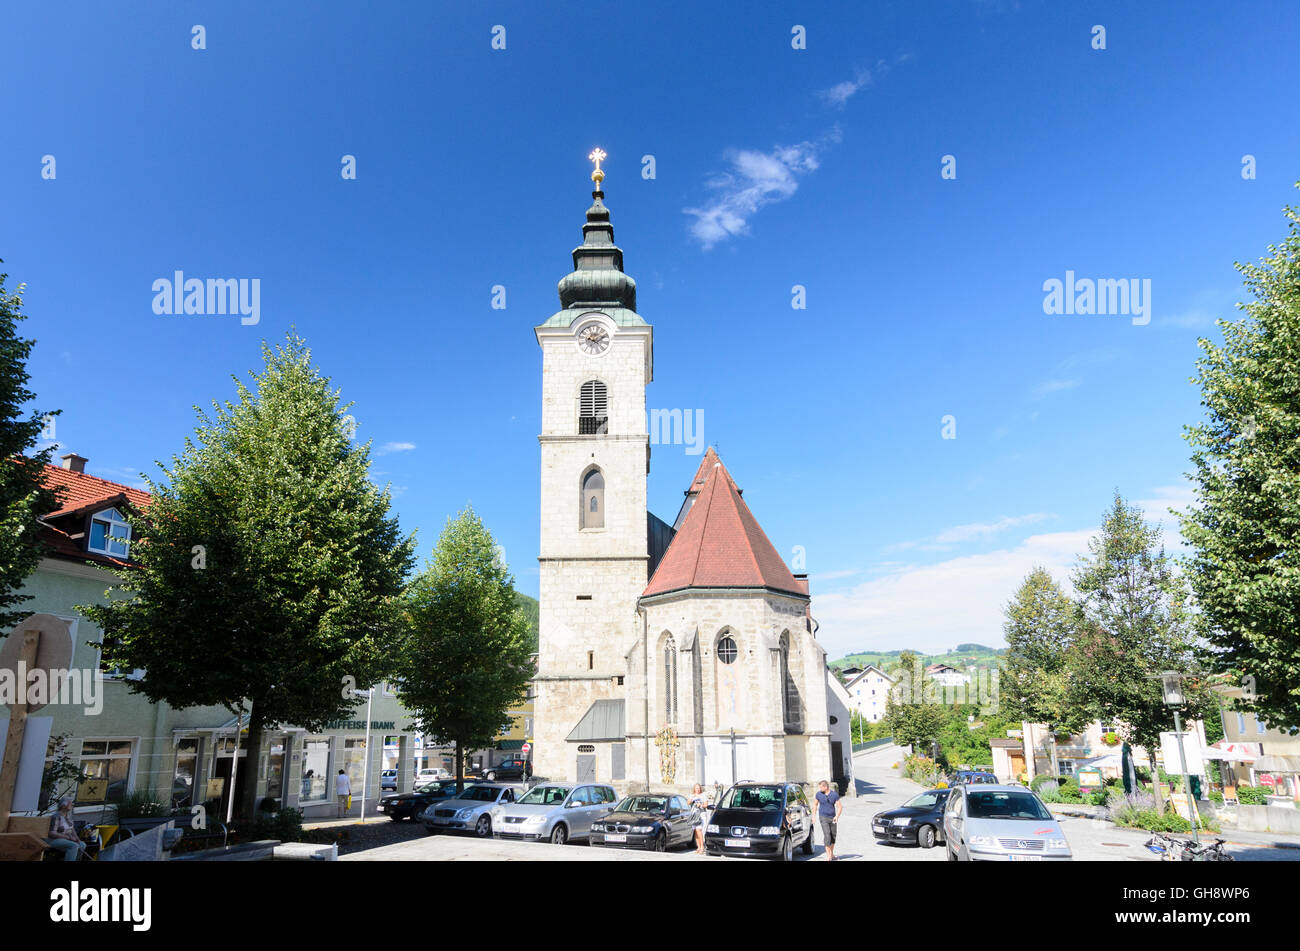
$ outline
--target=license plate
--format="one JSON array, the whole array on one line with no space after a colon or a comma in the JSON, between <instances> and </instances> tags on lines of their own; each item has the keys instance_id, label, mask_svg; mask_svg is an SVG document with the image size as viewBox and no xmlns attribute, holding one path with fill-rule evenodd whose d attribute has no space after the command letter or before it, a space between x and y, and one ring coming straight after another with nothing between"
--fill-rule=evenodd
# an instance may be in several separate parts
<instances>
[{"instance_id":1,"label":"license plate","mask_svg":"<svg viewBox=\"0 0 1300 951\"><path fill-rule=\"evenodd\" d=\"M1013 861L1041 861L1043 857L1039 855L1017 854L1010 854L1009 859Z\"/></svg>"},{"instance_id":2,"label":"license plate","mask_svg":"<svg viewBox=\"0 0 1300 951\"><path fill-rule=\"evenodd\" d=\"M627 842L627 834L606 834L604 839L608 842Z\"/></svg>"},{"instance_id":3,"label":"license plate","mask_svg":"<svg viewBox=\"0 0 1300 951\"><path fill-rule=\"evenodd\" d=\"M882 825L873 825L873 830L882 832L886 831L886 827Z\"/></svg>"},{"instance_id":4,"label":"license plate","mask_svg":"<svg viewBox=\"0 0 1300 951\"><path fill-rule=\"evenodd\" d=\"M746 848L750 847L750 840L747 838L743 839L725 839L724 841L725 847L732 848Z\"/></svg>"}]
</instances>

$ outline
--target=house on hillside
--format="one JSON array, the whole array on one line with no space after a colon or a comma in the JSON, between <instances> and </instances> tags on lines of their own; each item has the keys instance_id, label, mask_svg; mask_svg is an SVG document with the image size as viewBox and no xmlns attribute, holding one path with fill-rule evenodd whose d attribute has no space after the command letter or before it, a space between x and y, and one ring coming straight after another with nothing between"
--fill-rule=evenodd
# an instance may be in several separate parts
<instances>
[{"instance_id":1,"label":"house on hillside","mask_svg":"<svg viewBox=\"0 0 1300 951\"><path fill-rule=\"evenodd\" d=\"M876 665L871 665L860 670L850 679L846 670L845 689L850 699L851 709L867 721L872 723L880 721L885 714L890 690L896 681Z\"/></svg>"}]
</instances>

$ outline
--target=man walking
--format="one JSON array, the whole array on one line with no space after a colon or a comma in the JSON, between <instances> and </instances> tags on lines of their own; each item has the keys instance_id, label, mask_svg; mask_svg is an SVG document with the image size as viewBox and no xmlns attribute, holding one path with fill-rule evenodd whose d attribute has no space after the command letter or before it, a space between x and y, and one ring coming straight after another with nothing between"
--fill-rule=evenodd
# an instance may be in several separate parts
<instances>
[{"instance_id":1,"label":"man walking","mask_svg":"<svg viewBox=\"0 0 1300 951\"><path fill-rule=\"evenodd\" d=\"M828 861L834 861L834 848L836 840L837 824L842 811L843 805L837 792L831 789L830 785L825 779L819 783L819 790L815 797L818 804L818 813L823 835L823 842Z\"/></svg>"},{"instance_id":2,"label":"man walking","mask_svg":"<svg viewBox=\"0 0 1300 951\"><path fill-rule=\"evenodd\" d=\"M340 769L336 777L336 792L338 803L338 817L341 818L345 816L347 812L352 791L349 778L343 769Z\"/></svg>"}]
</instances>

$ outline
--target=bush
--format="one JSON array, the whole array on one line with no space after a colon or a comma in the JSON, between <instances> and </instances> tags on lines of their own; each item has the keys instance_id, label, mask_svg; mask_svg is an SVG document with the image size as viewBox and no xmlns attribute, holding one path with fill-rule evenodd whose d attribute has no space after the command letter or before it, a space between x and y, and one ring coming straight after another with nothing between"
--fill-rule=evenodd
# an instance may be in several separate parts
<instances>
[{"instance_id":1,"label":"bush","mask_svg":"<svg viewBox=\"0 0 1300 951\"><path fill-rule=\"evenodd\" d=\"M301 810L289 808L276 813L259 812L252 824L252 835L246 841L254 841L262 839L274 839L284 842L301 841L303 836L302 820L304 815Z\"/></svg>"},{"instance_id":2,"label":"bush","mask_svg":"<svg viewBox=\"0 0 1300 951\"><path fill-rule=\"evenodd\" d=\"M1260 805L1266 803L1266 797L1271 793L1267 787L1243 785L1237 788L1239 802L1244 805Z\"/></svg>"},{"instance_id":3,"label":"bush","mask_svg":"<svg viewBox=\"0 0 1300 951\"><path fill-rule=\"evenodd\" d=\"M1108 798L1108 793L1103 790L1096 790L1085 795L1083 800L1087 803L1096 806L1103 806L1107 804Z\"/></svg>"},{"instance_id":4,"label":"bush","mask_svg":"<svg viewBox=\"0 0 1300 951\"><path fill-rule=\"evenodd\" d=\"M1215 790L1209 791L1209 799L1217 804L1223 805L1224 801L1224 797L1222 792Z\"/></svg>"},{"instance_id":5,"label":"bush","mask_svg":"<svg viewBox=\"0 0 1300 951\"><path fill-rule=\"evenodd\" d=\"M169 805L155 800L151 792L131 792L117 806L117 820L170 817L172 811Z\"/></svg>"},{"instance_id":6,"label":"bush","mask_svg":"<svg viewBox=\"0 0 1300 951\"><path fill-rule=\"evenodd\" d=\"M1039 792L1044 784L1051 782L1059 785L1060 781L1059 777L1052 776L1048 774L1037 774L1030 783L1030 788L1035 792Z\"/></svg>"},{"instance_id":7,"label":"bush","mask_svg":"<svg viewBox=\"0 0 1300 951\"><path fill-rule=\"evenodd\" d=\"M942 778L942 771L938 763L924 756L910 755L904 758L903 774L908 778L928 788L932 788Z\"/></svg>"}]
</instances>

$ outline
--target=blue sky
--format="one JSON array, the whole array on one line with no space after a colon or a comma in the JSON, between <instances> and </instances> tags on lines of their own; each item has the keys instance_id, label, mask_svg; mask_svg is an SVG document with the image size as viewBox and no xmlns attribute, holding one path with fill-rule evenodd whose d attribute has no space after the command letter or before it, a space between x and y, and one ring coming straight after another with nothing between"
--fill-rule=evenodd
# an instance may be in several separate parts
<instances>
[{"instance_id":1,"label":"blue sky","mask_svg":"<svg viewBox=\"0 0 1300 951\"><path fill-rule=\"evenodd\" d=\"M33 380L42 408L61 408L57 442L89 458L89 472L129 482L181 449L198 405L233 395L230 377L258 367L260 345L295 326L348 400L401 519L427 554L447 516L471 501L504 546L521 590L537 594L540 355L531 328L557 309L555 282L567 272L589 197L587 152L606 149L606 198L643 315L656 329L651 407L703 410L705 440L716 445L779 552L803 548L827 650L1001 644L999 608L1034 562L1063 572L1094 530L1114 488L1157 515L1189 498L1182 426L1197 419L1196 341L1243 296L1233 261L1258 259L1281 236L1300 170L1298 18L1291 2L1225 5L903 1L867 4L426 4L74 4L9 6L0 84L7 147L0 153L0 254L11 285L25 281ZM152 283L180 269L191 277L260 279L260 320L154 314ZM1044 314L1044 281L1077 277L1150 280L1150 318ZM651 509L671 520L698 459L681 446L656 446L650 478ZM192 25L206 27L206 50L191 49ZM356 180L339 175L344 154L356 156ZM956 179L941 178L942 156L956 157ZM506 287L506 309L491 308L492 286ZM806 287L806 309L791 308L793 285ZM943 416L955 416L957 439L942 439ZM505 50L491 49L493 26L505 26ZM1255 156L1256 178L1242 179L1243 155ZM806 28L806 49L792 49L793 26ZM1105 26L1106 49L1093 49L1093 26ZM656 177L642 178L642 156L654 155ZM43 156L54 155L56 178L42 178Z\"/></svg>"}]
</instances>

